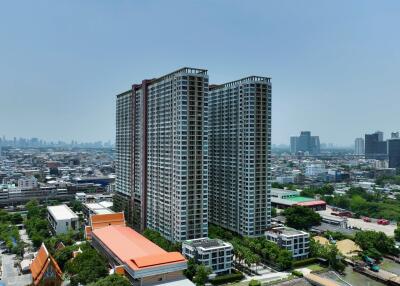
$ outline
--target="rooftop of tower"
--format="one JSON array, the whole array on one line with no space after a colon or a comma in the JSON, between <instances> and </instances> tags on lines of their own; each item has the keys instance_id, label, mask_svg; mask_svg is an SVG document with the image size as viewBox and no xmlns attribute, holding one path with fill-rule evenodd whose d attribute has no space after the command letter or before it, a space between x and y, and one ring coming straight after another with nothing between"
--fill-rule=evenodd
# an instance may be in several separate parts
<instances>
[{"instance_id":1,"label":"rooftop of tower","mask_svg":"<svg viewBox=\"0 0 400 286\"><path fill-rule=\"evenodd\" d=\"M158 78L155 78L151 80L151 83L154 83L168 78L173 76L173 75L182 73L193 74L198 74L207 75L207 70L205 69L201 69L188 67L184 67L169 73Z\"/></svg>"},{"instance_id":2,"label":"rooftop of tower","mask_svg":"<svg viewBox=\"0 0 400 286\"><path fill-rule=\"evenodd\" d=\"M191 74L198 74L207 75L208 70L204 69L195 68L187 67L183 67L181 68L158 78L154 78L146 80L147 82L148 80L148 84L153 84L166 79L180 73ZM124 95L130 94L133 90L131 89L116 95L117 98ZM132 85L137 87L135 88L141 88L142 84L143 83L138 83L140 84L136 84Z\"/></svg>"},{"instance_id":3,"label":"rooftop of tower","mask_svg":"<svg viewBox=\"0 0 400 286\"><path fill-rule=\"evenodd\" d=\"M229 87L245 83L254 82L261 82L259 81L270 83L271 78L270 77L254 76L250 76L237 80L221 84L218 84L210 85L210 90L219 88L228 87Z\"/></svg>"}]
</instances>

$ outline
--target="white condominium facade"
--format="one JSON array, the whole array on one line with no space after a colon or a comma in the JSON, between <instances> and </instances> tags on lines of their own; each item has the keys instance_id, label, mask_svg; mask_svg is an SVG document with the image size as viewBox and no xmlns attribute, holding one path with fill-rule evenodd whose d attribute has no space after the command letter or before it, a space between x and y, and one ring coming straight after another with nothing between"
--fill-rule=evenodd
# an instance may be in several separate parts
<instances>
[{"instance_id":1,"label":"white condominium facade","mask_svg":"<svg viewBox=\"0 0 400 286\"><path fill-rule=\"evenodd\" d=\"M182 244L182 252L185 257L194 259L196 263L200 263L212 269L213 273L220 274L226 274L231 273L231 269L233 268L233 248L232 244L223 241L218 239L202 238L193 240L185 241Z\"/></svg>"},{"instance_id":2,"label":"white condominium facade","mask_svg":"<svg viewBox=\"0 0 400 286\"><path fill-rule=\"evenodd\" d=\"M131 184L131 152L132 148L131 144L132 134L132 117L133 113L132 108L132 91L127 91L117 96L116 108L116 173L118 174L118 178L116 181L116 191L123 194L130 196Z\"/></svg>"},{"instance_id":3,"label":"white condominium facade","mask_svg":"<svg viewBox=\"0 0 400 286\"><path fill-rule=\"evenodd\" d=\"M309 252L309 239L310 235L306 232L287 227L277 227L269 230L265 232L266 239L277 244L278 246L287 250L291 252L294 259L298 260L299 259L304 259L308 258Z\"/></svg>"},{"instance_id":4,"label":"white condominium facade","mask_svg":"<svg viewBox=\"0 0 400 286\"><path fill-rule=\"evenodd\" d=\"M184 68L156 79L144 80L141 84L133 85L132 90L117 96L117 153L116 208L125 209L128 216L128 222L141 231L146 227L156 230L171 241L179 241L204 237L208 235L208 136L207 132L208 96L208 76L206 70L189 68Z\"/></svg>"},{"instance_id":5,"label":"white condominium facade","mask_svg":"<svg viewBox=\"0 0 400 286\"><path fill-rule=\"evenodd\" d=\"M206 70L184 68L175 72L157 79L149 85L147 102L148 106L147 169L147 227L158 231L165 237L173 241L180 241L208 236L208 142L207 125L208 76Z\"/></svg>"},{"instance_id":6,"label":"white condominium facade","mask_svg":"<svg viewBox=\"0 0 400 286\"><path fill-rule=\"evenodd\" d=\"M271 209L270 192L271 187L270 168L271 144L271 78L252 76L232 82L216 86L210 87L209 106L209 204L210 209L209 220L213 223L245 236L262 236L270 223L271 218L270 213Z\"/></svg>"}]
</instances>

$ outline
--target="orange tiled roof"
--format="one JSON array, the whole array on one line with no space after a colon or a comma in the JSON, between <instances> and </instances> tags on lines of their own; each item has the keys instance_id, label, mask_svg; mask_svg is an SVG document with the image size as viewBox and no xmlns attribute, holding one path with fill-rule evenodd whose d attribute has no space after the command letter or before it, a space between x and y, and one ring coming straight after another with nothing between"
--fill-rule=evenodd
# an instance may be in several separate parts
<instances>
[{"instance_id":1,"label":"orange tiled roof","mask_svg":"<svg viewBox=\"0 0 400 286\"><path fill-rule=\"evenodd\" d=\"M121 226L108 226L100 229L93 230L92 237L96 237L98 239L121 261L122 261L127 265L134 270L138 270L150 267L184 262L187 260L178 252L173 252L169 253L158 246L129 227Z\"/></svg>"},{"instance_id":2,"label":"orange tiled roof","mask_svg":"<svg viewBox=\"0 0 400 286\"><path fill-rule=\"evenodd\" d=\"M38 285L40 283L43 276L46 271L48 266L51 264L54 268L58 277L61 277L62 273L62 272L57 263L49 253L47 249L43 243L39 250L37 255L33 261L30 267L32 275L34 285Z\"/></svg>"},{"instance_id":3,"label":"orange tiled roof","mask_svg":"<svg viewBox=\"0 0 400 286\"><path fill-rule=\"evenodd\" d=\"M178 252L167 252L167 253L155 255L151 255L137 258L133 259L129 262L131 262L134 264L135 268L141 268L154 266L166 264L176 262L181 262L185 261L184 257Z\"/></svg>"},{"instance_id":4,"label":"orange tiled roof","mask_svg":"<svg viewBox=\"0 0 400 286\"><path fill-rule=\"evenodd\" d=\"M90 219L90 223L93 230L108 226L113 225L125 226L126 225L123 211L119 213L107 214L105 214L91 215Z\"/></svg>"},{"instance_id":5,"label":"orange tiled roof","mask_svg":"<svg viewBox=\"0 0 400 286\"><path fill-rule=\"evenodd\" d=\"M85 226L85 236L87 240L91 240L92 227L90 226Z\"/></svg>"}]
</instances>

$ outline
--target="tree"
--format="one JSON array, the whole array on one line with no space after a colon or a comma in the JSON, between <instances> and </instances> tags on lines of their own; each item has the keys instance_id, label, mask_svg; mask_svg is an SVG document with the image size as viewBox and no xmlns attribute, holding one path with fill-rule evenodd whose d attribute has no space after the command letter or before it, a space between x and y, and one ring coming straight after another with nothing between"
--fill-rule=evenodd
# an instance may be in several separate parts
<instances>
[{"instance_id":1,"label":"tree","mask_svg":"<svg viewBox=\"0 0 400 286\"><path fill-rule=\"evenodd\" d=\"M207 267L201 264L202 265L197 265L196 270L196 274L193 280L194 283L198 286L204 286L208 279L208 275L212 273L212 271Z\"/></svg>"},{"instance_id":2,"label":"tree","mask_svg":"<svg viewBox=\"0 0 400 286\"><path fill-rule=\"evenodd\" d=\"M280 270L286 270L291 268L292 266L293 261L292 254L290 251L283 249L282 249L279 254L279 255L276 260L276 263Z\"/></svg>"},{"instance_id":3,"label":"tree","mask_svg":"<svg viewBox=\"0 0 400 286\"><path fill-rule=\"evenodd\" d=\"M302 229L307 230L316 225L320 225L322 220L321 216L313 210L312 209L300 206L296 206L288 208L283 212L283 214L286 218L286 224L290 227L292 227L296 229Z\"/></svg>"},{"instance_id":4,"label":"tree","mask_svg":"<svg viewBox=\"0 0 400 286\"><path fill-rule=\"evenodd\" d=\"M70 202L70 206L74 212L81 212L83 210L83 206L81 202L77 200L74 200Z\"/></svg>"},{"instance_id":5,"label":"tree","mask_svg":"<svg viewBox=\"0 0 400 286\"><path fill-rule=\"evenodd\" d=\"M313 257L317 257L322 258L327 260L330 266L334 269L339 272L343 272L345 267L345 266L342 262L337 248L336 245L322 245L312 239L310 241L310 256Z\"/></svg>"},{"instance_id":6,"label":"tree","mask_svg":"<svg viewBox=\"0 0 400 286\"><path fill-rule=\"evenodd\" d=\"M145 230L143 233L143 234L146 238L150 240L156 244L160 247L167 251L180 251L181 249L181 245L172 243L162 236L161 235L161 234L156 231L149 229L145 229Z\"/></svg>"},{"instance_id":7,"label":"tree","mask_svg":"<svg viewBox=\"0 0 400 286\"><path fill-rule=\"evenodd\" d=\"M193 280L193 278L196 274L196 268L197 264L196 264L194 259L193 258L189 258L187 266L188 265L186 270L184 270L184 274L189 280Z\"/></svg>"},{"instance_id":8,"label":"tree","mask_svg":"<svg viewBox=\"0 0 400 286\"><path fill-rule=\"evenodd\" d=\"M398 225L394 232L394 238L396 241L400 241L400 225Z\"/></svg>"},{"instance_id":9,"label":"tree","mask_svg":"<svg viewBox=\"0 0 400 286\"><path fill-rule=\"evenodd\" d=\"M41 213L38 201L34 199L35 200L30 200L25 206L25 207L27 211L27 218L29 219L35 217L40 217L41 215Z\"/></svg>"},{"instance_id":10,"label":"tree","mask_svg":"<svg viewBox=\"0 0 400 286\"><path fill-rule=\"evenodd\" d=\"M378 253L385 254L389 254L398 255L398 250L395 246L395 241L393 238L389 238L386 234L382 232L368 231L358 231L355 236L355 242L365 251L369 251L372 255L374 252L376 257Z\"/></svg>"},{"instance_id":11,"label":"tree","mask_svg":"<svg viewBox=\"0 0 400 286\"><path fill-rule=\"evenodd\" d=\"M99 280L96 282L91 283L87 286L130 286L131 284L128 279L122 276L117 274L113 274L113 275L108 276Z\"/></svg>"},{"instance_id":12,"label":"tree","mask_svg":"<svg viewBox=\"0 0 400 286\"><path fill-rule=\"evenodd\" d=\"M277 216L277 212L276 208L272 207L271 210L271 215L272 217L276 217Z\"/></svg>"},{"instance_id":13,"label":"tree","mask_svg":"<svg viewBox=\"0 0 400 286\"><path fill-rule=\"evenodd\" d=\"M77 250L78 247L76 246L67 246L55 252L54 257L61 269L64 269L64 267L68 261L72 258L73 251Z\"/></svg>"},{"instance_id":14,"label":"tree","mask_svg":"<svg viewBox=\"0 0 400 286\"><path fill-rule=\"evenodd\" d=\"M92 282L94 282L108 275L108 270L106 261L94 249L89 246L83 248L83 252L75 257L72 261L68 261L66 264L65 270L72 275L71 280L71 285L76 286L80 284L86 285Z\"/></svg>"},{"instance_id":15,"label":"tree","mask_svg":"<svg viewBox=\"0 0 400 286\"><path fill-rule=\"evenodd\" d=\"M20 213L14 213L16 214L11 214L10 216L10 220L12 224L16 225L17 224L21 224L23 221L23 219Z\"/></svg>"}]
</instances>

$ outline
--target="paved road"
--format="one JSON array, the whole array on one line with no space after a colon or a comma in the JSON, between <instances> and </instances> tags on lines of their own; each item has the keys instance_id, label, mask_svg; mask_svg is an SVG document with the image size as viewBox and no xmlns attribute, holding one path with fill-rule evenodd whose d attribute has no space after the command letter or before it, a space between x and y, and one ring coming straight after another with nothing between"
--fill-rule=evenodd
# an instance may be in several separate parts
<instances>
[{"instance_id":1,"label":"paved road","mask_svg":"<svg viewBox=\"0 0 400 286\"><path fill-rule=\"evenodd\" d=\"M30 274L22 275L18 275L18 270L14 265L14 259L15 255L3 254L1 254L2 264L2 276L0 281L6 284L6 286L24 286L29 285L32 281L31 275Z\"/></svg>"}]
</instances>

